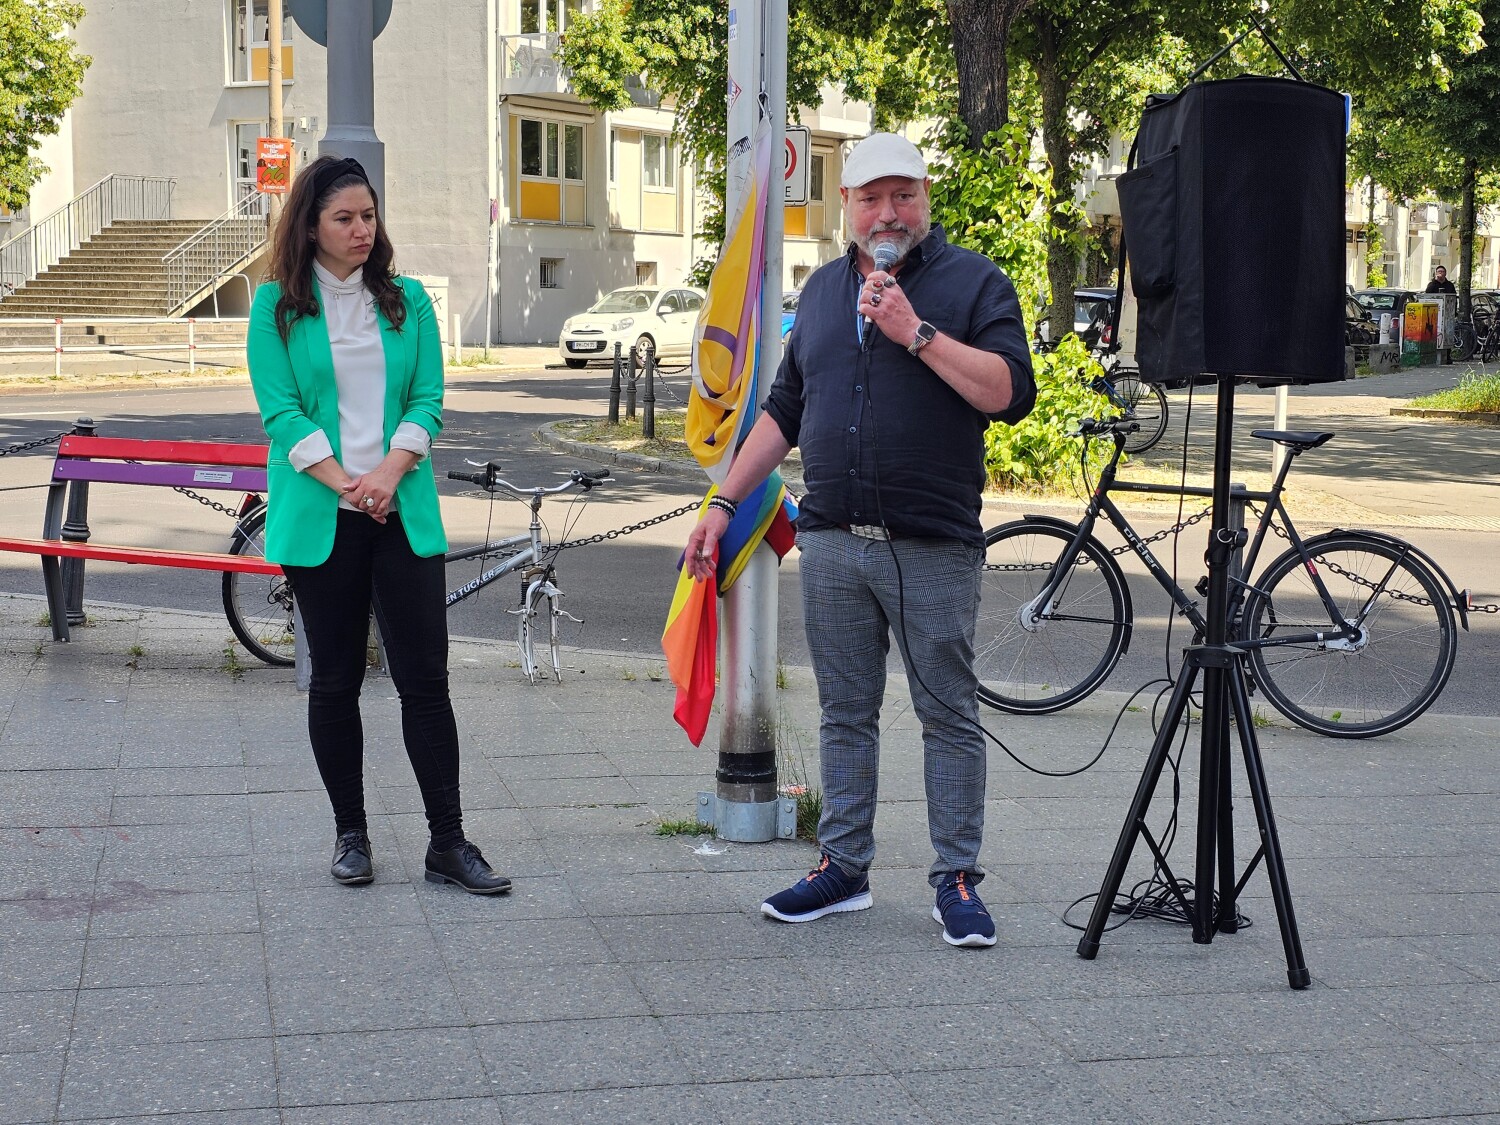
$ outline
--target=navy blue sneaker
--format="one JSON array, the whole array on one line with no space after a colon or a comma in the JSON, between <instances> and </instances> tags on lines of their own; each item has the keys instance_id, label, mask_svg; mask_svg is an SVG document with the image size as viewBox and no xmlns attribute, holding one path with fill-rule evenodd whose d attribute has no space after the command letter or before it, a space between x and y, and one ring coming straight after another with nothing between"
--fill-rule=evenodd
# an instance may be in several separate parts
<instances>
[{"instance_id":1,"label":"navy blue sneaker","mask_svg":"<svg viewBox=\"0 0 1500 1125\"><path fill-rule=\"evenodd\" d=\"M867 875L848 876L824 854L818 867L788 889L772 896L762 903L761 914L788 923L808 922L832 913L865 910L873 904Z\"/></svg>"},{"instance_id":2,"label":"navy blue sneaker","mask_svg":"<svg viewBox=\"0 0 1500 1125\"><path fill-rule=\"evenodd\" d=\"M996 930L992 919L976 892L966 871L948 873L939 885L933 910L933 919L943 924L943 937L948 944L958 947L987 947L996 944Z\"/></svg>"}]
</instances>

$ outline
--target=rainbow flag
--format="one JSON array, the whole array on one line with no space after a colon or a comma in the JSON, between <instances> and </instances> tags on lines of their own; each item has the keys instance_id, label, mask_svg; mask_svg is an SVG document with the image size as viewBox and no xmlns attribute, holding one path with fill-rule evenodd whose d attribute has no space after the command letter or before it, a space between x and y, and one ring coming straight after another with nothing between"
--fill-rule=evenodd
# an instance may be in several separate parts
<instances>
[{"instance_id":1,"label":"rainbow flag","mask_svg":"<svg viewBox=\"0 0 1500 1125\"><path fill-rule=\"evenodd\" d=\"M695 329L692 353L692 389L685 422L685 439L691 451L714 483L723 484L735 452L755 420L761 301L764 261L765 215L771 172L771 138L769 121L762 117L752 143L748 186L742 207L729 226Z\"/></svg>"},{"instance_id":2,"label":"rainbow flag","mask_svg":"<svg viewBox=\"0 0 1500 1125\"><path fill-rule=\"evenodd\" d=\"M756 420L761 332L760 318L765 254L765 213L772 184L772 146L769 120L762 116L747 154L741 149L731 163L730 176L746 180L740 211L726 225L726 237L695 328L692 355L692 386L685 423L685 441L712 482L698 515L726 478L735 453ZM677 690L674 717L695 746L701 744L711 712L717 680L717 595L731 588L763 539L783 558L793 545L796 506L776 472L741 502L715 552L716 575L701 583L694 580L679 559L677 584L662 637L669 675Z\"/></svg>"},{"instance_id":3,"label":"rainbow flag","mask_svg":"<svg viewBox=\"0 0 1500 1125\"><path fill-rule=\"evenodd\" d=\"M717 681L717 595L734 584L762 539L782 558L794 544L794 522L798 508L775 472L742 502L715 550L716 573L703 582L694 580L679 558L678 580L661 641L669 676L676 689L674 717L696 747L701 744L711 712ZM713 485L699 508L699 518L717 487Z\"/></svg>"}]
</instances>

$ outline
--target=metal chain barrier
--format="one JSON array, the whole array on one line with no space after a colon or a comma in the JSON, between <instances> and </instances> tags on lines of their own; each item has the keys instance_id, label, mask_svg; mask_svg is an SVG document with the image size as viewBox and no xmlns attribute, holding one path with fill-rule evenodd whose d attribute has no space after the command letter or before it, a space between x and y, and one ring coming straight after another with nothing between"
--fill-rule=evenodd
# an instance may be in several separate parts
<instances>
[{"instance_id":1,"label":"metal chain barrier","mask_svg":"<svg viewBox=\"0 0 1500 1125\"><path fill-rule=\"evenodd\" d=\"M670 512L659 515L632 525L591 536L583 539L564 541L556 546L556 551L600 543L618 538L670 520L696 510L702 501L694 501Z\"/></svg>"},{"instance_id":2,"label":"metal chain barrier","mask_svg":"<svg viewBox=\"0 0 1500 1125\"><path fill-rule=\"evenodd\" d=\"M1376 584L1370 580L1352 572L1322 556L1313 556L1314 561L1318 562L1330 571L1349 580L1353 584L1369 589L1375 589ZM1394 600L1403 601L1427 607L1433 603L1429 599L1387 588L1386 593ZM1500 604L1486 603L1477 604L1471 601L1464 607L1470 612L1478 612L1490 614L1500 614ZM1280 538L1290 542L1290 536L1278 525L1271 523L1271 529ZM1250 504L1251 511L1260 519L1261 511Z\"/></svg>"},{"instance_id":3,"label":"metal chain barrier","mask_svg":"<svg viewBox=\"0 0 1500 1125\"><path fill-rule=\"evenodd\" d=\"M1140 539L1141 544L1146 545L1160 541L1202 521L1211 515L1212 509L1207 508L1202 511L1153 535ZM1049 562L1041 563L985 564L982 570L998 572L1032 572L1042 570L1050 570L1053 564ZM1112 556L1119 556L1134 550L1129 543L1109 550Z\"/></svg>"},{"instance_id":4,"label":"metal chain barrier","mask_svg":"<svg viewBox=\"0 0 1500 1125\"><path fill-rule=\"evenodd\" d=\"M73 432L69 429L50 436L23 443L17 444L4 449L0 449L0 456L5 456L57 443L64 437Z\"/></svg>"}]
</instances>

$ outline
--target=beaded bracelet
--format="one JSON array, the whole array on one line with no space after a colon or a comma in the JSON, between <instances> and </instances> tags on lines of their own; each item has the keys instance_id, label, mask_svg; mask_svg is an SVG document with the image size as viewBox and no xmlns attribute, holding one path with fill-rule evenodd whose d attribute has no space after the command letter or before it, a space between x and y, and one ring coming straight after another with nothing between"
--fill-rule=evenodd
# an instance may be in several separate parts
<instances>
[{"instance_id":1,"label":"beaded bracelet","mask_svg":"<svg viewBox=\"0 0 1500 1125\"><path fill-rule=\"evenodd\" d=\"M725 513L732 520L737 513L737 503L721 495L715 495L709 499L707 503L709 508L717 508Z\"/></svg>"}]
</instances>

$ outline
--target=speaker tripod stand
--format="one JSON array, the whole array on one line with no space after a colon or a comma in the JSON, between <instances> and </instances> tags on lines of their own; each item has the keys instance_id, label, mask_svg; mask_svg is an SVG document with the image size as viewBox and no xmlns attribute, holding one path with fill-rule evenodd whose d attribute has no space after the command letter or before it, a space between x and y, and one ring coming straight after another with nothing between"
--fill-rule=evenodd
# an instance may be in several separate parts
<instances>
[{"instance_id":1,"label":"speaker tripod stand","mask_svg":"<svg viewBox=\"0 0 1500 1125\"><path fill-rule=\"evenodd\" d=\"M1216 933L1234 933L1238 925L1237 897L1258 864L1264 861L1281 932L1291 988L1304 989L1311 981L1304 960L1281 850L1248 697L1243 651L1229 644L1229 586L1232 555L1243 533L1229 525L1234 378L1220 375L1218 386L1205 638L1185 650L1182 668L1077 952L1090 961L1097 955L1105 926L1137 842L1144 838L1170 889L1192 921L1193 941L1207 945ZM1164 765L1200 674L1203 690L1194 898L1189 904L1145 820ZM1241 876L1235 872L1228 727L1232 718L1242 751L1248 784L1262 843ZM1221 889L1215 910L1215 876Z\"/></svg>"}]
</instances>

